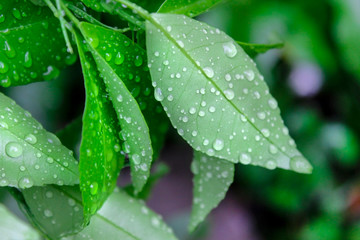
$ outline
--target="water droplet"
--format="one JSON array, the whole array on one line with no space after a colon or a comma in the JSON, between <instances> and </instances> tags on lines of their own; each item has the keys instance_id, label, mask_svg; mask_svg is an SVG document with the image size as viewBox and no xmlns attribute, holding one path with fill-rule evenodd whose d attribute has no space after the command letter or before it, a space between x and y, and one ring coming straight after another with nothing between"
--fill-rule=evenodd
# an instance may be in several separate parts
<instances>
[{"instance_id":1,"label":"water droplet","mask_svg":"<svg viewBox=\"0 0 360 240\"><path fill-rule=\"evenodd\" d=\"M231 81L232 78L230 74L226 74L225 77L226 82L227 81Z\"/></svg>"},{"instance_id":2,"label":"water droplet","mask_svg":"<svg viewBox=\"0 0 360 240\"><path fill-rule=\"evenodd\" d=\"M275 109L276 109L278 105L276 100L272 98L268 100L268 105L269 103L270 108Z\"/></svg>"},{"instance_id":3,"label":"water droplet","mask_svg":"<svg viewBox=\"0 0 360 240\"><path fill-rule=\"evenodd\" d=\"M117 101L120 102L124 101L123 100L123 96L122 95L118 95L117 97Z\"/></svg>"},{"instance_id":4,"label":"water droplet","mask_svg":"<svg viewBox=\"0 0 360 240\"><path fill-rule=\"evenodd\" d=\"M224 146L224 141L220 139L216 139L213 144L213 148L218 151L222 150Z\"/></svg>"},{"instance_id":5,"label":"water droplet","mask_svg":"<svg viewBox=\"0 0 360 240\"><path fill-rule=\"evenodd\" d=\"M115 58L115 63L116 65L120 65L124 62L125 58L120 52L118 52Z\"/></svg>"},{"instance_id":6,"label":"water droplet","mask_svg":"<svg viewBox=\"0 0 360 240\"><path fill-rule=\"evenodd\" d=\"M136 56L134 62L135 66L137 66L138 67L142 65L143 61L143 60L141 56Z\"/></svg>"},{"instance_id":7,"label":"water droplet","mask_svg":"<svg viewBox=\"0 0 360 240\"><path fill-rule=\"evenodd\" d=\"M195 114L196 113L196 109L193 107L192 106L189 110L190 115L191 114Z\"/></svg>"},{"instance_id":8,"label":"water droplet","mask_svg":"<svg viewBox=\"0 0 360 240\"><path fill-rule=\"evenodd\" d=\"M98 190L98 183L97 182L93 182L90 186L90 194L93 195L97 194Z\"/></svg>"},{"instance_id":9,"label":"water droplet","mask_svg":"<svg viewBox=\"0 0 360 240\"><path fill-rule=\"evenodd\" d=\"M277 167L276 162L272 160L268 160L265 165L266 168L270 170L272 170L276 168Z\"/></svg>"},{"instance_id":10,"label":"water droplet","mask_svg":"<svg viewBox=\"0 0 360 240\"><path fill-rule=\"evenodd\" d=\"M246 154L247 153L244 153L240 154L240 155L239 159L241 163L246 165L251 163L251 159L250 155Z\"/></svg>"},{"instance_id":11,"label":"water droplet","mask_svg":"<svg viewBox=\"0 0 360 240\"><path fill-rule=\"evenodd\" d=\"M301 156L296 156L290 159L290 168L295 171L301 173L311 173L312 169L311 165L307 162L305 158Z\"/></svg>"},{"instance_id":12,"label":"water droplet","mask_svg":"<svg viewBox=\"0 0 360 240\"><path fill-rule=\"evenodd\" d=\"M15 18L19 20L22 18L21 15L20 11L16 8L13 8L12 13Z\"/></svg>"},{"instance_id":13,"label":"water droplet","mask_svg":"<svg viewBox=\"0 0 360 240\"><path fill-rule=\"evenodd\" d=\"M23 152L23 149L21 145L15 142L8 142L10 143L6 144L5 149L6 154L10 157L15 158L21 156Z\"/></svg>"},{"instance_id":14,"label":"water droplet","mask_svg":"<svg viewBox=\"0 0 360 240\"><path fill-rule=\"evenodd\" d=\"M234 42L227 42L229 43L224 43L223 46L224 53L227 57L232 58L236 56L237 52L236 46L232 43Z\"/></svg>"},{"instance_id":15,"label":"water droplet","mask_svg":"<svg viewBox=\"0 0 360 240\"><path fill-rule=\"evenodd\" d=\"M5 51L6 56L9 58L14 58L16 54L16 53L15 49L10 46L7 40L6 42L5 40L4 44L4 48L3 48Z\"/></svg>"},{"instance_id":16,"label":"water droplet","mask_svg":"<svg viewBox=\"0 0 360 240\"><path fill-rule=\"evenodd\" d=\"M0 73L6 73L8 70L8 65L5 63L1 61L0 62Z\"/></svg>"},{"instance_id":17,"label":"water droplet","mask_svg":"<svg viewBox=\"0 0 360 240\"><path fill-rule=\"evenodd\" d=\"M263 112L259 112L258 111L257 116L260 120L264 120L266 116L267 115Z\"/></svg>"},{"instance_id":18,"label":"water droplet","mask_svg":"<svg viewBox=\"0 0 360 240\"><path fill-rule=\"evenodd\" d=\"M107 62L111 61L112 58L112 54L110 53L106 53L105 55L105 59Z\"/></svg>"},{"instance_id":19,"label":"water droplet","mask_svg":"<svg viewBox=\"0 0 360 240\"><path fill-rule=\"evenodd\" d=\"M8 124L5 122L0 122L0 128L8 129Z\"/></svg>"},{"instance_id":20,"label":"water droplet","mask_svg":"<svg viewBox=\"0 0 360 240\"><path fill-rule=\"evenodd\" d=\"M48 157L47 160L47 162L51 164L52 163L54 162L54 159L50 157Z\"/></svg>"},{"instance_id":21,"label":"water droplet","mask_svg":"<svg viewBox=\"0 0 360 240\"><path fill-rule=\"evenodd\" d=\"M26 169L26 167L25 166L21 166L19 167L20 171L24 172Z\"/></svg>"},{"instance_id":22,"label":"water droplet","mask_svg":"<svg viewBox=\"0 0 360 240\"><path fill-rule=\"evenodd\" d=\"M158 218L156 217L152 217L151 219L151 223L154 227L158 227L160 224L160 222Z\"/></svg>"},{"instance_id":23,"label":"water droplet","mask_svg":"<svg viewBox=\"0 0 360 240\"><path fill-rule=\"evenodd\" d=\"M53 197L53 193L51 191L47 191L45 194L47 198L52 198Z\"/></svg>"},{"instance_id":24,"label":"water droplet","mask_svg":"<svg viewBox=\"0 0 360 240\"><path fill-rule=\"evenodd\" d=\"M25 137L25 141L31 144L36 144L37 143L37 139L36 136L32 135L34 134L29 134Z\"/></svg>"},{"instance_id":25,"label":"water droplet","mask_svg":"<svg viewBox=\"0 0 360 240\"><path fill-rule=\"evenodd\" d=\"M6 186L8 186L9 183L8 183L7 179L1 179L0 181L0 185L1 187Z\"/></svg>"},{"instance_id":26,"label":"water droplet","mask_svg":"<svg viewBox=\"0 0 360 240\"><path fill-rule=\"evenodd\" d=\"M180 40L177 40L178 45L182 48L184 47L184 43Z\"/></svg>"},{"instance_id":27,"label":"water droplet","mask_svg":"<svg viewBox=\"0 0 360 240\"><path fill-rule=\"evenodd\" d=\"M163 61L163 63L165 66L169 65L169 61L168 60L164 60L166 61Z\"/></svg>"},{"instance_id":28,"label":"water droplet","mask_svg":"<svg viewBox=\"0 0 360 240\"><path fill-rule=\"evenodd\" d=\"M18 183L18 186L23 189L30 188L32 187L34 183L32 179L28 177L24 177L20 178L20 179Z\"/></svg>"},{"instance_id":29,"label":"water droplet","mask_svg":"<svg viewBox=\"0 0 360 240\"><path fill-rule=\"evenodd\" d=\"M51 210L47 209L45 210L44 211L44 216L49 218L53 216L53 214Z\"/></svg>"},{"instance_id":30,"label":"water droplet","mask_svg":"<svg viewBox=\"0 0 360 240\"><path fill-rule=\"evenodd\" d=\"M154 96L157 101L161 101L165 98L164 97L160 88L156 88L154 92Z\"/></svg>"},{"instance_id":31,"label":"water droplet","mask_svg":"<svg viewBox=\"0 0 360 240\"><path fill-rule=\"evenodd\" d=\"M133 154L131 158L135 165L136 163L136 165L140 164L140 156L137 154Z\"/></svg>"},{"instance_id":32,"label":"water droplet","mask_svg":"<svg viewBox=\"0 0 360 240\"><path fill-rule=\"evenodd\" d=\"M89 36L89 41L90 45L94 48L97 48L99 44L99 39L97 35L95 34L91 34L90 38Z\"/></svg>"},{"instance_id":33,"label":"water droplet","mask_svg":"<svg viewBox=\"0 0 360 240\"><path fill-rule=\"evenodd\" d=\"M166 29L169 33L172 29L172 27L171 26L167 26Z\"/></svg>"},{"instance_id":34,"label":"water droplet","mask_svg":"<svg viewBox=\"0 0 360 240\"><path fill-rule=\"evenodd\" d=\"M230 100L232 100L233 99L235 95L233 90L229 89L228 89L224 91L225 97Z\"/></svg>"},{"instance_id":35,"label":"water droplet","mask_svg":"<svg viewBox=\"0 0 360 240\"><path fill-rule=\"evenodd\" d=\"M271 144L269 147L269 151L271 154L275 154L279 151L278 150L276 146Z\"/></svg>"},{"instance_id":36,"label":"water droplet","mask_svg":"<svg viewBox=\"0 0 360 240\"><path fill-rule=\"evenodd\" d=\"M210 106L209 108L209 112L211 112L212 113L216 111L216 108L214 106Z\"/></svg>"},{"instance_id":37,"label":"water droplet","mask_svg":"<svg viewBox=\"0 0 360 240\"><path fill-rule=\"evenodd\" d=\"M207 77L212 78L214 76L214 72L212 68L210 67L206 67L204 68L203 69L203 70Z\"/></svg>"},{"instance_id":38,"label":"water droplet","mask_svg":"<svg viewBox=\"0 0 360 240\"><path fill-rule=\"evenodd\" d=\"M261 132L265 137L269 137L270 135L270 131L267 129L265 128L261 130Z\"/></svg>"},{"instance_id":39,"label":"water droplet","mask_svg":"<svg viewBox=\"0 0 360 240\"><path fill-rule=\"evenodd\" d=\"M29 51L27 51L24 56L24 66L28 68L30 68L32 65L32 59L31 55Z\"/></svg>"},{"instance_id":40,"label":"water droplet","mask_svg":"<svg viewBox=\"0 0 360 240\"><path fill-rule=\"evenodd\" d=\"M247 80L248 79L250 81L254 80L255 76L255 74L253 70L249 69L250 70L246 70L245 69L244 74Z\"/></svg>"},{"instance_id":41,"label":"water droplet","mask_svg":"<svg viewBox=\"0 0 360 240\"><path fill-rule=\"evenodd\" d=\"M0 23L4 22L5 21L5 17L2 13L0 16Z\"/></svg>"}]
</instances>

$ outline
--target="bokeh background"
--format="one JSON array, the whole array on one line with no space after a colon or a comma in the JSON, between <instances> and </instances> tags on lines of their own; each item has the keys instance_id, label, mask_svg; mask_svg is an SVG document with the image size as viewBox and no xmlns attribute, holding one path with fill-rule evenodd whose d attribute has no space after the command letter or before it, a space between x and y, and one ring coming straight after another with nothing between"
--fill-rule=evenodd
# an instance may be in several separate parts
<instances>
[{"instance_id":1,"label":"bokeh background","mask_svg":"<svg viewBox=\"0 0 360 240\"><path fill-rule=\"evenodd\" d=\"M166 176L159 180L148 200L149 206L162 215L173 228L180 239L189 240L235 240L288 239L311 240L318 239L335 240L339 239L360 240L360 163L359 159L360 113L360 0L236 0L223 3L197 18L224 31L236 40L251 43L284 43L284 48L271 50L255 59L270 88L273 95L278 101L283 118L299 148L314 166L313 175L303 175L278 169L271 171L257 167L238 165L234 182L225 199L200 227L196 232L190 235L186 231L191 208L192 186L190 167L192 156L191 148L171 129L159 161L168 165L170 170ZM42 123L46 129L55 132L82 114L84 101L84 91L79 62L62 71L58 78L51 81L3 90ZM5 203L23 219L15 203L5 192L0 190L0 201ZM106 15L104 20L113 25L117 25L119 19ZM118 183L124 186L128 180L126 169Z\"/></svg>"}]
</instances>

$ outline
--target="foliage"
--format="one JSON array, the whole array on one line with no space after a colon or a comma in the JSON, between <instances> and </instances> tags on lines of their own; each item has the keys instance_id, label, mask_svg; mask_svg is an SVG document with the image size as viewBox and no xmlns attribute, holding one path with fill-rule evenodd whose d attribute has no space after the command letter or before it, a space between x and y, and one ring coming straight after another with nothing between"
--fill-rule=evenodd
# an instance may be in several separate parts
<instances>
[{"instance_id":1,"label":"foliage","mask_svg":"<svg viewBox=\"0 0 360 240\"><path fill-rule=\"evenodd\" d=\"M255 7L255 3L238 7L245 11L240 26L234 34L201 21L213 13L201 15L209 10L229 6L220 1L206 0L166 1L120 0L15 0L0 3L0 85L4 88L0 94L0 186L12 194L33 229L13 217L1 206L3 225L15 224L22 231L6 231L8 238L40 238L39 234L49 239L178 239L160 216L147 208L143 200L149 196L156 182L168 172L168 167L158 160L167 135L173 129L193 150L193 204L188 227L190 232L195 231L208 215L225 197L232 183L257 197L261 196L276 211L300 214L310 207L310 199L320 188L329 195L335 183L331 169L324 156L334 156L342 161L333 162L345 168L356 166L359 153L357 135L348 127L335 123L323 123L320 117L310 110L290 109L294 101L288 92L273 86L283 86L265 69L257 66L254 58L272 49L283 51L284 57L292 66L301 67L306 63L318 62L331 74L341 69L325 39L318 30L322 28L311 23L294 4L286 3L278 9L273 0ZM61 123L62 126L73 121L55 135L42 127L20 102L16 103L10 98L12 89L17 89L19 85L33 85L37 82L52 79L71 70L75 74L80 68L82 73L85 96L84 110ZM344 64L344 70L359 77L355 31L358 21L351 6L358 6L352 1L334 1L330 4L336 9L334 30L343 60L351 58L351 64ZM339 212L344 209L344 200L336 194L339 205L318 210L323 212L304 224L297 234L300 239L314 239L329 228L334 230L326 233L326 239L336 239L342 234L338 229L342 222ZM288 38L266 38L266 31L274 21L272 11L278 11L283 24L298 26L298 32L283 32ZM119 174L130 171L131 184L118 188ZM301 38L303 32L309 32L317 48L309 52L309 43ZM260 31L259 39L267 39L271 44L245 42L258 34L251 31ZM307 157L322 159L314 162L314 175L312 166L298 149L294 138ZM286 116L287 128L281 115ZM245 14L247 7L252 16ZM353 109L350 104L344 111ZM280 115L280 107L286 111ZM155 162L157 169L151 168ZM314 150L313 145L321 146Z\"/></svg>"}]
</instances>

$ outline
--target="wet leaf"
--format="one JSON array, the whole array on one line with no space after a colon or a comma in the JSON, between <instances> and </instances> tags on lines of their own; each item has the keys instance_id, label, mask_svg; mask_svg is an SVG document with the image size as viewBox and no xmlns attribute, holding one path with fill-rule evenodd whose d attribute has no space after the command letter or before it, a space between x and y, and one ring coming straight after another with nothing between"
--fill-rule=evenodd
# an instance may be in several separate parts
<instances>
[{"instance_id":1,"label":"wet leaf","mask_svg":"<svg viewBox=\"0 0 360 240\"><path fill-rule=\"evenodd\" d=\"M57 132L56 131L56 136L59 138L63 145L73 151L77 159L78 159L79 150L78 147L78 143L80 142L81 138L82 122L82 118L79 116L68 124L62 129Z\"/></svg>"},{"instance_id":2,"label":"wet leaf","mask_svg":"<svg viewBox=\"0 0 360 240\"><path fill-rule=\"evenodd\" d=\"M33 223L38 229L51 239L59 239L64 236L76 233L82 230L84 221L81 200L81 195L79 190L79 186L56 186L50 185L43 187L33 187L22 191L27 207L27 215L30 216Z\"/></svg>"},{"instance_id":3,"label":"wet leaf","mask_svg":"<svg viewBox=\"0 0 360 240\"><path fill-rule=\"evenodd\" d=\"M78 183L78 169L77 162L72 155L72 152L62 145L59 139L53 134L44 130L40 123L31 117L30 113L26 111L19 106L11 99L0 93L0 186L11 186L21 188L29 188L33 186L40 186L48 184L71 185Z\"/></svg>"},{"instance_id":4,"label":"wet leaf","mask_svg":"<svg viewBox=\"0 0 360 240\"><path fill-rule=\"evenodd\" d=\"M192 172L194 175L193 182L194 186L193 190L194 194L193 201L193 207L190 220L189 230L192 231L203 221L212 209L216 207L224 198L226 193L234 178L234 163L215 158L216 157L210 157L200 152L194 151L194 158L191 167Z\"/></svg>"},{"instance_id":5,"label":"wet leaf","mask_svg":"<svg viewBox=\"0 0 360 240\"><path fill-rule=\"evenodd\" d=\"M3 204L0 204L0 226L1 238L5 240L17 239L28 240L39 240L41 239L39 234L27 224L22 221L9 211L6 208Z\"/></svg>"},{"instance_id":6,"label":"wet leaf","mask_svg":"<svg viewBox=\"0 0 360 240\"><path fill-rule=\"evenodd\" d=\"M90 52L85 48L86 42L80 40L80 35L77 39L79 54L83 72L85 85L86 99L83 117L83 123L82 140L80 148L80 162L79 166L80 178L80 184L84 208L84 213L86 221L90 220L90 215L95 213L102 205L115 188L118 175L124 163L124 156L120 153L121 148L119 138L120 128L118 124L116 115L111 102L106 92L105 86L97 70L95 62Z\"/></svg>"},{"instance_id":7,"label":"wet leaf","mask_svg":"<svg viewBox=\"0 0 360 240\"><path fill-rule=\"evenodd\" d=\"M194 17L202 13L207 11L211 8L220 3L224 1L225 0L166 0L161 6L159 10L157 11L160 13L167 13L182 14L186 15L190 17Z\"/></svg>"},{"instance_id":8,"label":"wet leaf","mask_svg":"<svg viewBox=\"0 0 360 240\"><path fill-rule=\"evenodd\" d=\"M284 126L276 100L271 95L267 86L252 60L234 40L219 30L197 21L181 15L159 14L152 14L146 24L148 56L153 84L155 88L155 98L161 102L173 125L181 136L196 150L223 159L236 163L251 164L273 169L277 167L303 173L308 173L312 172L312 167L296 148L294 140L288 135L288 129Z\"/></svg>"},{"instance_id":9,"label":"wet leaf","mask_svg":"<svg viewBox=\"0 0 360 240\"><path fill-rule=\"evenodd\" d=\"M241 42L237 41L237 42L243 49L246 53L246 54L252 58L256 57L259 53L260 54L267 52L269 50L274 49L281 48L285 45L283 43L265 44L257 44Z\"/></svg>"},{"instance_id":10,"label":"wet leaf","mask_svg":"<svg viewBox=\"0 0 360 240\"><path fill-rule=\"evenodd\" d=\"M121 136L124 141L124 151L129 154L131 166L131 171L133 183L136 191L140 191L145 184L150 173L150 169L152 161L153 153L148 127L140 108L139 104L131 94L137 95L141 92L135 94L134 91L130 92L124 82L126 78L131 78L131 80L136 81L134 78L139 77L141 81L141 75L135 74L145 67L143 57L137 48L130 46L129 40L120 33L119 33L86 23L81 23L80 26L82 33L88 43L102 77L103 77L106 87L114 107L116 111L121 128ZM112 38L116 38L117 43L114 47L107 40ZM127 46L127 51L116 47L120 43ZM128 52L130 48L133 48L132 54L138 52L138 54L130 55ZM103 55L102 49L104 45L108 51ZM117 71L115 67L119 65L125 65ZM123 69L127 69L125 72L119 72ZM137 71L131 71L134 69L140 69ZM128 75L132 74L132 78Z\"/></svg>"},{"instance_id":11,"label":"wet leaf","mask_svg":"<svg viewBox=\"0 0 360 240\"><path fill-rule=\"evenodd\" d=\"M3 2L0 17L0 86L6 87L27 84L33 82L51 79L59 75L59 70L69 64L75 63L76 55L69 55L66 50L65 42L61 33L59 22L54 16L48 7L40 7L35 5L29 1L21 0Z\"/></svg>"},{"instance_id":12,"label":"wet leaf","mask_svg":"<svg viewBox=\"0 0 360 240\"><path fill-rule=\"evenodd\" d=\"M142 201L130 197L121 190L116 189L112 195L108 199L100 210L92 217L90 225L77 235L69 237L63 240L94 239L110 239L133 240L139 239L154 240L168 240L177 239L173 234L171 229L162 221L161 217L146 207Z\"/></svg>"}]
</instances>

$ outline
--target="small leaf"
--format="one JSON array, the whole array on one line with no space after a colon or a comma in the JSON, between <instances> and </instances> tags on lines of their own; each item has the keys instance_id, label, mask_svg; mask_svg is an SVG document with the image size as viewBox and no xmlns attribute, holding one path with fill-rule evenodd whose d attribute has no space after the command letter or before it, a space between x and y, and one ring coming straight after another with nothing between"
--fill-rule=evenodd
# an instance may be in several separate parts
<instances>
[{"instance_id":1,"label":"small leaf","mask_svg":"<svg viewBox=\"0 0 360 240\"><path fill-rule=\"evenodd\" d=\"M107 40L119 36L124 36L120 33L112 31L93 31L97 29L107 30L106 29L86 23L81 23L80 26L81 31L88 43L95 60L98 68L103 78L119 120L121 128L121 135L125 143L124 151L129 154L133 183L137 192L141 191L149 176L153 153L148 127L138 104L124 83L123 79L127 77L124 73L119 76L113 66L124 64L124 68L132 69L136 67L140 69L144 67L143 59L141 55L129 55L125 52L113 47ZM119 41L115 44L123 44L129 46L130 42L125 38L118 37ZM105 55L101 55L100 38L102 43L105 42L107 52ZM129 72L130 75L136 72ZM112 59L112 64L109 63Z\"/></svg>"},{"instance_id":2,"label":"small leaf","mask_svg":"<svg viewBox=\"0 0 360 240\"><path fill-rule=\"evenodd\" d=\"M237 41L237 42L243 49L246 53L248 55L252 58L256 57L259 54L267 52L269 50L278 48L282 48L284 45L283 43L265 44L257 44L241 42Z\"/></svg>"},{"instance_id":3,"label":"small leaf","mask_svg":"<svg viewBox=\"0 0 360 240\"><path fill-rule=\"evenodd\" d=\"M80 150L80 163L79 167L80 175L80 182L86 222L90 219L90 215L95 213L102 205L115 188L118 175L123 165L124 157L120 152L121 148L118 136L120 130L112 104L107 95L104 84L96 68L96 64L91 54L85 47L86 43L80 40L80 36L77 36L78 49L84 77L86 96L85 108L83 116L83 123L82 140Z\"/></svg>"},{"instance_id":4,"label":"small leaf","mask_svg":"<svg viewBox=\"0 0 360 240\"><path fill-rule=\"evenodd\" d=\"M234 163L208 156L200 152L194 151L194 158L191 167L192 172L194 176L193 180L194 186L193 190L194 194L193 201L193 207L189 225L189 229L191 232L202 222L212 209L216 207L224 198L229 187L233 181L234 173Z\"/></svg>"},{"instance_id":5,"label":"small leaf","mask_svg":"<svg viewBox=\"0 0 360 240\"><path fill-rule=\"evenodd\" d=\"M81 202L81 195L79 190L79 186L53 186L49 185L44 187L33 187L22 191L28 209L27 215L30 216L36 227L51 239L58 239L64 236L76 233L82 230L83 222L83 214Z\"/></svg>"},{"instance_id":6,"label":"small leaf","mask_svg":"<svg viewBox=\"0 0 360 240\"><path fill-rule=\"evenodd\" d=\"M40 123L31 117L30 113L24 110L8 97L0 93L0 186L11 186L21 188L29 188L33 186L40 186L48 184L71 185L78 183L78 170L77 161L72 157L72 152L62 145L59 139L53 134L44 130Z\"/></svg>"},{"instance_id":7,"label":"small leaf","mask_svg":"<svg viewBox=\"0 0 360 240\"><path fill-rule=\"evenodd\" d=\"M110 239L133 240L143 239L150 240L168 240L177 239L173 234L171 229L163 222L160 216L153 212L143 204L143 202L130 197L121 190L116 189L112 195L108 199L100 210L92 217L90 225L77 235L63 239L63 240L96 239Z\"/></svg>"},{"instance_id":8,"label":"small leaf","mask_svg":"<svg viewBox=\"0 0 360 240\"><path fill-rule=\"evenodd\" d=\"M236 163L251 164L273 169L277 167L303 173L308 173L312 172L312 167L296 148L294 141L288 134L288 129L284 126L276 100L270 95L269 90L251 58L228 36L219 30L197 21L181 15L159 14L152 14L146 24L147 32L147 42L149 65L155 91L155 98L160 101L178 132L195 150Z\"/></svg>"},{"instance_id":9,"label":"small leaf","mask_svg":"<svg viewBox=\"0 0 360 240\"><path fill-rule=\"evenodd\" d=\"M186 15L190 17L194 17L200 14L209 10L209 9L222 2L224 2L224 0L166 0L161 6L159 10L157 11L160 13L167 13L182 14Z\"/></svg>"},{"instance_id":10,"label":"small leaf","mask_svg":"<svg viewBox=\"0 0 360 240\"><path fill-rule=\"evenodd\" d=\"M41 239L39 234L27 224L22 221L23 220L18 219L15 215L8 211L4 205L0 203L0 225L1 239L6 240L16 239L29 240L39 240Z\"/></svg>"},{"instance_id":11,"label":"small leaf","mask_svg":"<svg viewBox=\"0 0 360 240\"><path fill-rule=\"evenodd\" d=\"M66 50L66 46L60 28L59 21L47 7L42 7L36 6L29 1L21 0L17 1L5 1L0 16L0 86L5 87L21 85L27 84L33 82L52 79L59 74L59 70L67 65L74 63L76 59L76 55L69 55Z\"/></svg>"}]
</instances>

